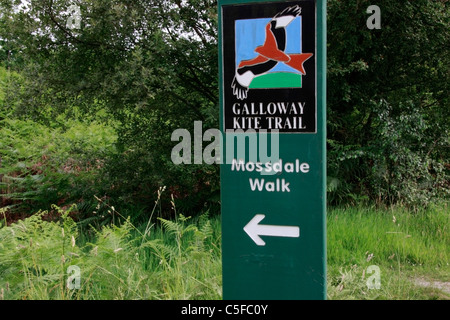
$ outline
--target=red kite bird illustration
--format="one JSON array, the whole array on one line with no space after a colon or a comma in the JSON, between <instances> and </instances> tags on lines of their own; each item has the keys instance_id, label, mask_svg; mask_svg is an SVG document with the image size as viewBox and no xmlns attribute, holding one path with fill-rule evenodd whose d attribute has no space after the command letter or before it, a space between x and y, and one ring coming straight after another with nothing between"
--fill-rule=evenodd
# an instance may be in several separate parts
<instances>
[{"instance_id":1,"label":"red kite bird illustration","mask_svg":"<svg viewBox=\"0 0 450 320\"><path fill-rule=\"evenodd\" d=\"M311 53L285 54L286 44L286 28L301 12L301 8L297 5L285 9L273 17L271 21L265 26L265 41L263 45L256 48L255 51L259 55L255 58L250 60L244 60L239 63L235 76L232 83L233 93L238 99L242 100L247 98L247 94L250 84L255 77L266 73L275 67L279 63L283 63L299 71L302 75L306 74L303 65L304 62L314 55Z\"/></svg>"}]
</instances>

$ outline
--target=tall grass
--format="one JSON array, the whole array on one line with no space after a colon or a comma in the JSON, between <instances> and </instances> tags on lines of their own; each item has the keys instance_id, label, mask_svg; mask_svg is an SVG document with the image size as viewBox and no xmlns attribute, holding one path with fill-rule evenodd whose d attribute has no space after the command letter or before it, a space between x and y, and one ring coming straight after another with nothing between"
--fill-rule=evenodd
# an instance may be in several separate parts
<instances>
[{"instance_id":1,"label":"tall grass","mask_svg":"<svg viewBox=\"0 0 450 320\"><path fill-rule=\"evenodd\" d=\"M152 219L137 227L111 206L111 213L116 216L115 224L107 225L89 232L80 232L76 224L70 217L70 210L54 209L59 211L60 219L53 222L43 221L44 211L9 226L0 226L0 299L221 299L221 249L220 217L206 213L193 219L178 213L176 220ZM367 207L333 209L328 212L328 299L450 299L450 295L437 289L418 287L414 280L419 277L450 282L449 211L447 205L412 213L400 208L379 209ZM77 266L81 269L80 288L72 290L67 287L71 274L68 270L68 266ZM367 267L379 266L381 285L378 289L369 288L367 282L372 275Z\"/></svg>"},{"instance_id":2,"label":"tall grass","mask_svg":"<svg viewBox=\"0 0 450 320\"><path fill-rule=\"evenodd\" d=\"M361 264L365 262L369 254L373 254L371 264L400 259L401 265L410 266L436 266L441 267L448 262L449 254L449 214L443 209L436 208L412 214L399 208L384 210L379 210L367 208L334 209L330 214L328 220L328 246L329 250L328 259L332 264Z\"/></svg>"},{"instance_id":3,"label":"tall grass","mask_svg":"<svg viewBox=\"0 0 450 320\"><path fill-rule=\"evenodd\" d=\"M327 228L328 240L328 290L329 298L382 299L422 299L433 298L450 297L441 292L426 290L416 287L413 283L415 278L422 276L438 278L446 281L450 281L450 273L449 260L450 256L449 213L448 206L434 207L413 213L398 207L383 210L367 207L362 207L339 209L332 210L328 216ZM381 289L369 290L366 283L370 275L366 272L371 264L380 267Z\"/></svg>"},{"instance_id":4,"label":"tall grass","mask_svg":"<svg viewBox=\"0 0 450 320\"><path fill-rule=\"evenodd\" d=\"M47 222L42 219L46 212L40 212L22 221L0 229L0 281L1 299L156 299L220 299L221 293L220 227L217 219L210 220L206 214L188 223L189 218L180 215L178 221L161 220L162 224L151 226L148 233L144 233L145 224L140 228L133 226L128 218L120 226L110 225L95 231L93 238L78 234L75 223L69 216L69 212L60 211L61 219L56 222ZM81 270L80 288L69 289L72 278L69 266L77 266Z\"/></svg>"}]
</instances>

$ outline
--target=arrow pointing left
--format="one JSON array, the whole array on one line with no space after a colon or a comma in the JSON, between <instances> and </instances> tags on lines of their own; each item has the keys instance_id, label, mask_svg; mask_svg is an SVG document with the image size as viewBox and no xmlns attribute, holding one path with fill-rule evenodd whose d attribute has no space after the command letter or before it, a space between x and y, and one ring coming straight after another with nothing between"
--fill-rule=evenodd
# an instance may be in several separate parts
<instances>
[{"instance_id":1,"label":"arrow pointing left","mask_svg":"<svg viewBox=\"0 0 450 320\"><path fill-rule=\"evenodd\" d=\"M296 238L300 236L300 231L299 227L295 226L285 226L267 225L263 225L259 224L266 216L262 214L257 214L250 221L243 229L258 246L265 246L265 242L261 238L260 236L266 236L289 237L294 237Z\"/></svg>"}]
</instances>

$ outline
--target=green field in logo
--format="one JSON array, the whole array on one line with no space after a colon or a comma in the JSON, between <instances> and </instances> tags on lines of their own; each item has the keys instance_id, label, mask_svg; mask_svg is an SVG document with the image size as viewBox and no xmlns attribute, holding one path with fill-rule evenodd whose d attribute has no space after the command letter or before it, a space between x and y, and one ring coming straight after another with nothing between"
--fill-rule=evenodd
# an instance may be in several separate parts
<instances>
[{"instance_id":1,"label":"green field in logo","mask_svg":"<svg viewBox=\"0 0 450 320\"><path fill-rule=\"evenodd\" d=\"M280 88L301 87L302 81L302 76L299 74L283 72L278 73L269 73L255 78L252 82L249 87L251 89Z\"/></svg>"}]
</instances>

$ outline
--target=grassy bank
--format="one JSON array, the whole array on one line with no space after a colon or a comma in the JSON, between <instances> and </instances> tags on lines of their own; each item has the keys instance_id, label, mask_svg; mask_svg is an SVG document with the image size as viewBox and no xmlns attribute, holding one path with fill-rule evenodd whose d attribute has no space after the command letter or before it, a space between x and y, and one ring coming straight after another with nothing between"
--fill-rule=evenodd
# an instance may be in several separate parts
<instances>
[{"instance_id":1,"label":"grassy bank","mask_svg":"<svg viewBox=\"0 0 450 320\"><path fill-rule=\"evenodd\" d=\"M99 230L85 230L81 233L67 212L60 211L61 220L57 222L46 222L41 219L42 213L12 225L0 228L0 299L221 299L221 289L220 216L203 215L195 219L189 219L180 214L175 221L161 220L156 224L133 225L112 208L117 218L121 220L120 226L106 226ZM449 258L450 254L449 211L445 205L414 213L398 208L383 210L365 207L328 210L328 299L450 299L450 294L442 290L418 285L417 280L438 280L442 282L450 281ZM375 274L372 265L379 270L380 287L369 289L367 284L377 284L373 281ZM80 273L80 283L76 282L77 274L69 266L78 266ZM79 289L71 290L67 288L68 284ZM2 211L0 218L8 213Z\"/></svg>"},{"instance_id":2,"label":"grassy bank","mask_svg":"<svg viewBox=\"0 0 450 320\"><path fill-rule=\"evenodd\" d=\"M328 294L330 299L449 299L450 293L416 285L419 279L450 281L450 260L449 212L446 206L432 208L414 213L408 212L401 208L392 208L385 210L378 210L370 208L358 208L336 209L329 212L327 224L328 246ZM367 281L372 283L370 277L374 275L373 271L368 273L370 266L375 266L379 268L380 280L380 288L368 290Z\"/></svg>"}]
</instances>

